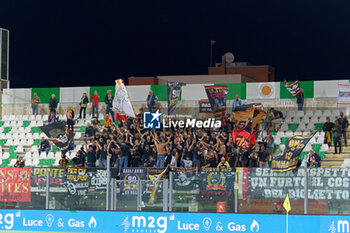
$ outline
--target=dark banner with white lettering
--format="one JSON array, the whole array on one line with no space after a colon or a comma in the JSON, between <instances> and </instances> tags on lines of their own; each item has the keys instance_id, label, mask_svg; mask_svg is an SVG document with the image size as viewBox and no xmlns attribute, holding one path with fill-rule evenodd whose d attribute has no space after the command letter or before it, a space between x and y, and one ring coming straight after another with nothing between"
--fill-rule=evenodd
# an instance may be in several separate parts
<instances>
[{"instance_id":1,"label":"dark banner with white lettering","mask_svg":"<svg viewBox=\"0 0 350 233\"><path fill-rule=\"evenodd\" d=\"M186 84L182 82L174 81L168 81L167 84L168 105L168 115L172 114L174 111L181 95L182 90L182 86L185 86Z\"/></svg>"},{"instance_id":2,"label":"dark banner with white lettering","mask_svg":"<svg viewBox=\"0 0 350 233\"><path fill-rule=\"evenodd\" d=\"M74 195L85 195L88 193L96 191L106 190L107 182L107 171L102 169L86 168L77 168L67 168L66 179L66 185L69 194Z\"/></svg>"},{"instance_id":3,"label":"dark banner with white lettering","mask_svg":"<svg viewBox=\"0 0 350 233\"><path fill-rule=\"evenodd\" d=\"M209 100L199 100L199 112L202 113L211 113L213 112L210 104Z\"/></svg>"},{"instance_id":4,"label":"dark banner with white lettering","mask_svg":"<svg viewBox=\"0 0 350 233\"><path fill-rule=\"evenodd\" d=\"M198 182L196 182L196 173L195 169L190 169L176 168L172 170L173 184L173 190L182 191L186 191L193 190L199 188L198 186Z\"/></svg>"},{"instance_id":5,"label":"dark banner with white lettering","mask_svg":"<svg viewBox=\"0 0 350 233\"><path fill-rule=\"evenodd\" d=\"M205 86L205 88L212 111L214 115L214 117L220 118L221 116L225 115L226 109L226 96L228 92L228 87L226 86Z\"/></svg>"},{"instance_id":6,"label":"dark banner with white lettering","mask_svg":"<svg viewBox=\"0 0 350 233\"><path fill-rule=\"evenodd\" d=\"M295 169L297 168L298 162L300 155L304 148L311 139L315 134L314 132L313 134L312 134L308 136L294 136L288 139L283 154L277 157L272 161L272 165L271 167L273 171L278 172L284 172Z\"/></svg>"},{"instance_id":7,"label":"dark banner with white lettering","mask_svg":"<svg viewBox=\"0 0 350 233\"><path fill-rule=\"evenodd\" d=\"M147 168L123 168L121 174L120 179L124 181L122 184L121 188L121 192L125 194L126 195L137 195L138 181L147 179Z\"/></svg>"},{"instance_id":8,"label":"dark banner with white lettering","mask_svg":"<svg viewBox=\"0 0 350 233\"><path fill-rule=\"evenodd\" d=\"M290 171L285 173L275 173L266 168L248 168L247 196L251 199L284 199L288 192L290 200L303 200L305 195L305 173L304 169L299 169L295 172ZM314 168L309 169L308 178L308 200L350 200L350 168L341 168L337 169L331 168Z\"/></svg>"}]
</instances>

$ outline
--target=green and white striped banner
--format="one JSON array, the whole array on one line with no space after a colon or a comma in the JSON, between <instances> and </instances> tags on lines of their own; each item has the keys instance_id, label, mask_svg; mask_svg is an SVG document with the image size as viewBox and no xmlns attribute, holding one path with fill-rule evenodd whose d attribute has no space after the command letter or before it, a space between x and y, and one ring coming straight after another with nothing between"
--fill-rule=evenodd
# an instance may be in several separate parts
<instances>
[{"instance_id":1,"label":"green and white striped banner","mask_svg":"<svg viewBox=\"0 0 350 233\"><path fill-rule=\"evenodd\" d=\"M282 82L262 82L260 83L226 83L204 84L189 84L183 87L181 100L196 101L207 98L204 87L208 85L223 85L228 86L228 91L227 100L233 100L237 93L242 100L262 100L295 99L284 86ZM95 89L101 97L100 102L104 101L107 90L115 91L115 86L91 86L89 87L68 87L34 88L4 89L2 96L2 104L30 104L32 96L36 91L41 100L41 103L46 104L50 102L51 94L55 94L59 103L64 104L75 104L79 103L82 93L86 92L89 96L93 95ZM330 80L328 81L300 81L300 86L304 91L304 95L306 99L315 98L337 98L338 92L338 84L345 83L349 83L349 80ZM160 101L167 101L167 90L166 85L146 85L142 86L126 86L127 90L132 102L144 102L151 89L158 97Z\"/></svg>"}]
</instances>

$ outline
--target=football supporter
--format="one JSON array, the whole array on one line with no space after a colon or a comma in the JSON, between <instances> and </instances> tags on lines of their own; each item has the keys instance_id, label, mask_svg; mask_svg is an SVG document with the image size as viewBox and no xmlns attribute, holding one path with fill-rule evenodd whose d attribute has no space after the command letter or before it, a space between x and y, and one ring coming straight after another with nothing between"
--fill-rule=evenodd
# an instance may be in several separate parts
<instances>
[{"instance_id":1,"label":"football supporter","mask_svg":"<svg viewBox=\"0 0 350 233\"><path fill-rule=\"evenodd\" d=\"M99 100L100 96L99 96L97 91L95 89L94 94L89 98L93 100L92 105L92 117L95 118L95 116L98 120L99 116Z\"/></svg>"}]
</instances>

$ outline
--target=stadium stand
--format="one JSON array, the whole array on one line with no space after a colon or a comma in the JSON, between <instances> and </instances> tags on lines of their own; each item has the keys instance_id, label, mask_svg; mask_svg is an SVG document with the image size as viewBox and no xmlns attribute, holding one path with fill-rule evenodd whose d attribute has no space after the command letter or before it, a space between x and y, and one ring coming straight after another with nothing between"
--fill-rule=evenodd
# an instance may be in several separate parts
<instances>
[{"instance_id":1,"label":"stadium stand","mask_svg":"<svg viewBox=\"0 0 350 233\"><path fill-rule=\"evenodd\" d=\"M31 115L5 115L0 122L0 156L1 167L13 166L16 161L18 155L24 156L26 166L58 166L61 154L56 146L51 141L51 149L48 155L45 153L38 154L38 149L41 137L47 138L39 127L47 123L48 115L38 115L35 117ZM329 148L328 145L323 143L325 134L322 131L323 122L328 115L334 122L335 116L339 115L339 110L329 111L331 110L308 110L304 113L291 110L282 113L286 116L280 129L277 133L273 130L273 134L275 139L274 156L283 152L286 143L289 137L296 135L306 135L310 133L314 130L318 131L308 144L304 149L301 155L302 160L311 148L320 155L322 159L322 167L340 167L343 163L345 159L349 158L350 148L344 148L342 154L334 154L333 147ZM87 122L91 121L91 115L88 114L86 120L76 120L75 129L75 149L67 153L67 158L72 159L83 144L82 135L85 131ZM59 115L60 120L66 120L65 115ZM101 114L100 120L103 120L103 115ZM261 140L260 136L257 141Z\"/></svg>"}]
</instances>

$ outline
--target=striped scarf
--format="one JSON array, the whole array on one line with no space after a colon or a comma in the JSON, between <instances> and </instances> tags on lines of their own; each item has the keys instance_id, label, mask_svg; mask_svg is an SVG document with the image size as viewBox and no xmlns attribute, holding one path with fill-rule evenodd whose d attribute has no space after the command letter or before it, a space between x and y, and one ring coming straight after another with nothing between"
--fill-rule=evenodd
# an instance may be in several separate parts
<instances>
[{"instance_id":1,"label":"striped scarf","mask_svg":"<svg viewBox=\"0 0 350 233\"><path fill-rule=\"evenodd\" d=\"M68 109L70 110L67 110L67 115L68 119L72 119L72 109Z\"/></svg>"}]
</instances>

